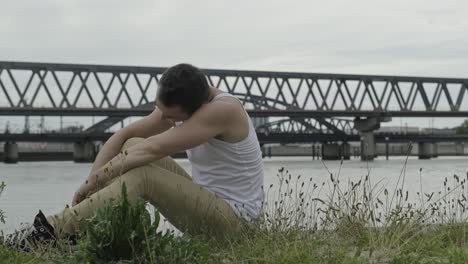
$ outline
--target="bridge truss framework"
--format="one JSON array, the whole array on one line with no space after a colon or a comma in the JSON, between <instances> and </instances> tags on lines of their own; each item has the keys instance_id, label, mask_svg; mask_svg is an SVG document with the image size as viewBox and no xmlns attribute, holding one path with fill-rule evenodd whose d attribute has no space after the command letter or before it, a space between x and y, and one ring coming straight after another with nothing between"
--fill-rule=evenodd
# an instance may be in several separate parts
<instances>
[{"instance_id":1,"label":"bridge truss framework","mask_svg":"<svg viewBox=\"0 0 468 264\"><path fill-rule=\"evenodd\" d=\"M338 135L353 134L352 119L345 118L366 117L411 116L418 117L457 116L468 117L468 79L362 75L250 71L205 69L204 71L210 84L238 97L252 117L284 117L270 123L267 130L284 132L307 133L313 131L330 131ZM144 67L16 62L0 61L0 115L105 116L110 117L88 129L88 132L102 132L110 126L129 116L141 116L152 112L158 81L165 69L161 67Z\"/></svg>"}]
</instances>

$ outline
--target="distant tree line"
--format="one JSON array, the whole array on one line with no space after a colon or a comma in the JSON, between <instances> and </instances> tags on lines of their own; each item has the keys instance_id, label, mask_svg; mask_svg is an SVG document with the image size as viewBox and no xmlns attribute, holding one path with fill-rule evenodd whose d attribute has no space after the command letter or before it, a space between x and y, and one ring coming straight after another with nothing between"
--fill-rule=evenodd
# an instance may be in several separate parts
<instances>
[{"instance_id":1,"label":"distant tree line","mask_svg":"<svg viewBox=\"0 0 468 264\"><path fill-rule=\"evenodd\" d=\"M468 120L465 120L460 126L456 127L456 134L468 134Z\"/></svg>"}]
</instances>

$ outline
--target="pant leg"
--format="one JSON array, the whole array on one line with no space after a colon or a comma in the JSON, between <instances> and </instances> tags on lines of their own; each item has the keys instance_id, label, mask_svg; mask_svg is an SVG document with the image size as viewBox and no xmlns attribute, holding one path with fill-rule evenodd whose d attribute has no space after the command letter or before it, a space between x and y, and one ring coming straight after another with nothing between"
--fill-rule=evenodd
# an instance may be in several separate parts
<instances>
[{"instance_id":1,"label":"pant leg","mask_svg":"<svg viewBox=\"0 0 468 264\"><path fill-rule=\"evenodd\" d=\"M233 232L237 232L241 229L247 227L245 221L239 217L225 200L208 191L199 185L192 182L191 176L170 157L165 158L152 162L146 166L147 174L141 173L150 176L144 185L148 187L147 196L142 198L148 201L154 206L177 228L182 231L188 231L192 233L200 233L211 232L223 236L228 233ZM143 141L145 138L132 138L126 141L122 149L126 149ZM153 169L157 171L158 167L167 171L160 173L155 173ZM165 192L169 189L174 189L177 185L177 191L171 192ZM175 176L168 173L169 172L175 173ZM183 176L187 181L178 176ZM177 210L178 206L183 208ZM210 230L206 230L208 225Z\"/></svg>"},{"instance_id":2,"label":"pant leg","mask_svg":"<svg viewBox=\"0 0 468 264\"><path fill-rule=\"evenodd\" d=\"M144 199L152 204L176 227L180 230L194 234L203 233L211 233L220 237L239 232L244 224L227 202L192 181L190 177L176 162L169 158L165 158L141 167L133 169L109 182L106 187L95 193L74 207L68 208L57 214L48 217L49 222L55 229L58 236L84 231L85 219L93 216L97 209L105 205L105 201L119 198L122 183L126 183L129 202L134 202L138 199ZM123 147L124 149L143 140L134 138L127 141Z\"/></svg>"},{"instance_id":3,"label":"pant leg","mask_svg":"<svg viewBox=\"0 0 468 264\"><path fill-rule=\"evenodd\" d=\"M191 176L178 164L171 158L169 157L165 157L165 158L155 161L149 164L150 165L154 167L154 166L161 167L172 172L183 176L190 180L192 180ZM127 149L130 147L135 145L144 141L144 138L139 138L135 137L127 140L122 147L122 150Z\"/></svg>"},{"instance_id":4,"label":"pant leg","mask_svg":"<svg viewBox=\"0 0 468 264\"><path fill-rule=\"evenodd\" d=\"M170 171L183 176L190 180L192 180L191 176L178 164L171 158L170 157L166 157L159 160L153 162L148 165L150 165L164 168ZM121 149L121 151L122 151L144 141L144 138L133 137L125 141ZM105 187L117 179L119 178L117 177L104 184Z\"/></svg>"}]
</instances>

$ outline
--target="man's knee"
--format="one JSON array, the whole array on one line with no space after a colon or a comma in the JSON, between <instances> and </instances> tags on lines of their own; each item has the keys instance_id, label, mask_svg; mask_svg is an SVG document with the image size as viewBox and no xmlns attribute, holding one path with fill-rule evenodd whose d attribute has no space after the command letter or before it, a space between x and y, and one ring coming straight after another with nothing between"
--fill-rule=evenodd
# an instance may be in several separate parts
<instances>
[{"instance_id":1,"label":"man's knee","mask_svg":"<svg viewBox=\"0 0 468 264\"><path fill-rule=\"evenodd\" d=\"M162 158L152 162L152 164L165 169L169 169L168 168L174 161L169 157L164 157Z\"/></svg>"},{"instance_id":2,"label":"man's knee","mask_svg":"<svg viewBox=\"0 0 468 264\"><path fill-rule=\"evenodd\" d=\"M142 166L140 167L134 168L121 175L113 180L112 184L119 186L118 189L120 190L122 184L125 183L128 192L136 192L131 194L132 196L137 195L135 196L141 197L145 195L147 191L148 183L148 174L146 166Z\"/></svg>"},{"instance_id":3,"label":"man's knee","mask_svg":"<svg viewBox=\"0 0 468 264\"><path fill-rule=\"evenodd\" d=\"M134 137L127 139L124 143L121 149L126 149L130 148L130 147L142 142L143 140L144 142L144 138Z\"/></svg>"}]
</instances>

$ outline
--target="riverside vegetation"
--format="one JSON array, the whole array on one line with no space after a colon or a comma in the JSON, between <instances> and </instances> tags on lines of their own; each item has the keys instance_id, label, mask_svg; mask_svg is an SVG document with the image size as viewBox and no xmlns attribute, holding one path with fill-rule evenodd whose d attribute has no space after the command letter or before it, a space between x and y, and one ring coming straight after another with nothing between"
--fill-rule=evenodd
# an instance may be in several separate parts
<instances>
[{"instance_id":1,"label":"riverside vegetation","mask_svg":"<svg viewBox=\"0 0 468 264\"><path fill-rule=\"evenodd\" d=\"M277 186L270 185L265 188L265 197L263 216L256 229L238 238L226 241L216 241L208 237L191 237L187 235L175 235L171 232L155 231L161 220L157 211L152 221L144 201L132 204L128 202L124 183L119 199L99 210L89 223L77 246L70 246L59 241L56 245L34 250L30 253L20 253L0 245L0 263L7 263L468 263L468 229L467 220L468 175L456 175L444 179L439 192L424 193L422 189L409 191L405 189L406 158L396 185L391 188L379 182L373 184L371 175L367 173L355 181L340 179L341 168L336 174L329 172L329 180L319 183L300 175L293 176L284 168L279 169ZM4 216L0 210L0 221Z\"/></svg>"}]
</instances>

